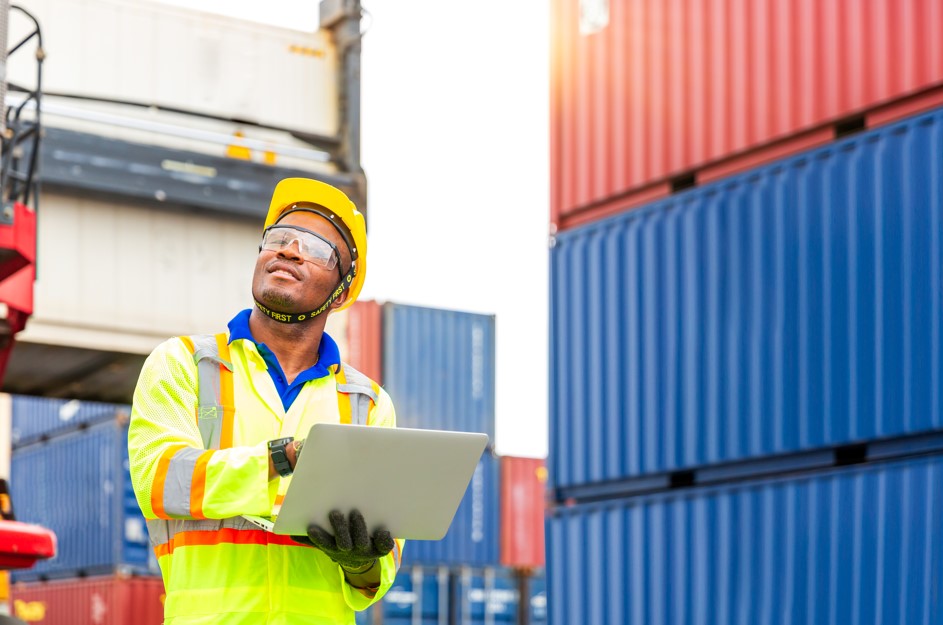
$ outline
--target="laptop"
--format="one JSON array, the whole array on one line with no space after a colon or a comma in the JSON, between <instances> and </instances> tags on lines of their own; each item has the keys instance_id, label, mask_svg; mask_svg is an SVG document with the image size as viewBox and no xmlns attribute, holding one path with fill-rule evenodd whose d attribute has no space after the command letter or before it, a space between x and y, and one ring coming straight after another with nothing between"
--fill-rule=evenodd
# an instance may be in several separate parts
<instances>
[{"instance_id":1,"label":"laptop","mask_svg":"<svg viewBox=\"0 0 943 625\"><path fill-rule=\"evenodd\" d=\"M317 524L332 533L328 513L337 508L347 514L355 508L363 514L370 533L381 527L388 529L393 537L414 540L439 540L445 536L489 440L487 434L463 432L320 423L311 426L277 517L271 518L246 515L246 519L276 534L305 535L310 524Z\"/></svg>"}]
</instances>

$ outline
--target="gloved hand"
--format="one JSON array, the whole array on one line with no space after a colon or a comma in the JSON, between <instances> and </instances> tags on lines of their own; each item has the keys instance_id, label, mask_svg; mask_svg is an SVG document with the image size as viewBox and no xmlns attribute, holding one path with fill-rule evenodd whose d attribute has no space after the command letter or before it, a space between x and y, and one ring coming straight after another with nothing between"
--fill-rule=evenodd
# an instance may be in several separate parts
<instances>
[{"instance_id":1,"label":"gloved hand","mask_svg":"<svg viewBox=\"0 0 943 625\"><path fill-rule=\"evenodd\" d=\"M369 535L363 515L356 509L350 512L348 520L340 510L333 510L328 514L334 535L317 525L308 526L308 536L293 536L294 541L318 548L350 574L361 574L372 568L378 558L385 556L394 548L394 542L389 532L381 529L374 532L373 537Z\"/></svg>"}]
</instances>

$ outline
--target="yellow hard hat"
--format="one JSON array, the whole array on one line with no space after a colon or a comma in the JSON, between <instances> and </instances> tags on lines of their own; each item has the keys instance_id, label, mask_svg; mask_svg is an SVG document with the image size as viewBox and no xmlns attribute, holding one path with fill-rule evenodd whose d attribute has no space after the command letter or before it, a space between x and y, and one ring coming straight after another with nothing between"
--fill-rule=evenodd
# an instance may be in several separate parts
<instances>
[{"instance_id":1,"label":"yellow hard hat","mask_svg":"<svg viewBox=\"0 0 943 625\"><path fill-rule=\"evenodd\" d=\"M348 289L348 297L338 310L342 310L354 303L359 295L366 275L367 243L365 221L363 216L346 194L334 186L318 180L303 178L288 178L280 181L274 190L268 213L263 227L263 231L276 222L283 213L299 203L315 204L325 208L331 214L323 215L329 219L339 218L349 235L348 245L354 264L355 274Z\"/></svg>"}]
</instances>

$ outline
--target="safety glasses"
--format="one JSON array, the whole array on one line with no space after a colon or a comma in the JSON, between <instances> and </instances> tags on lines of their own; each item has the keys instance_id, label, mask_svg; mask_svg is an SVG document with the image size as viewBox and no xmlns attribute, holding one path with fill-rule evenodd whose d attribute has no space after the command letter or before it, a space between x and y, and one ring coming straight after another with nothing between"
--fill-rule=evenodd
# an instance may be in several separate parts
<instances>
[{"instance_id":1,"label":"safety glasses","mask_svg":"<svg viewBox=\"0 0 943 625\"><path fill-rule=\"evenodd\" d=\"M295 225L274 225L264 230L260 251L264 250L278 252L297 243L299 252L304 260L328 270L334 269L339 263L340 255L335 245L320 235L310 230Z\"/></svg>"}]
</instances>

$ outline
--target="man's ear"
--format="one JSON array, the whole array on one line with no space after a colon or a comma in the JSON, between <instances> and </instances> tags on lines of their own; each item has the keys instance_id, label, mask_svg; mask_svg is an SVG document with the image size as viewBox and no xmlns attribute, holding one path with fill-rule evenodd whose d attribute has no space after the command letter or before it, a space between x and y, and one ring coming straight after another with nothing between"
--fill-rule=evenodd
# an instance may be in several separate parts
<instances>
[{"instance_id":1,"label":"man's ear","mask_svg":"<svg viewBox=\"0 0 943 625\"><path fill-rule=\"evenodd\" d=\"M336 309L342 305L347 299L350 291L346 290L336 299L332 303L330 307L332 309Z\"/></svg>"}]
</instances>

